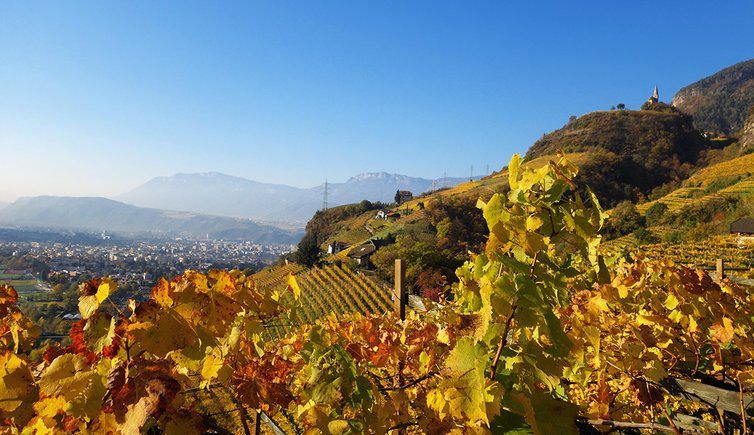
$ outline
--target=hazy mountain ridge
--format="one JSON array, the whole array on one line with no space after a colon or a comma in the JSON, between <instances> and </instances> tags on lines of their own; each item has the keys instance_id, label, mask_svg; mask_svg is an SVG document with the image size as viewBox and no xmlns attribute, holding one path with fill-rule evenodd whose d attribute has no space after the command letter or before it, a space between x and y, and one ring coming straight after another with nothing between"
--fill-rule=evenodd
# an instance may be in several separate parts
<instances>
[{"instance_id":1,"label":"hazy mountain ridge","mask_svg":"<svg viewBox=\"0 0 754 435\"><path fill-rule=\"evenodd\" d=\"M143 234L173 236L204 237L219 239L243 239L263 243L295 243L300 237L300 232L281 229L273 226L259 224L249 220L173 211L135 207L121 202L99 197L67 197L41 196L39 197L21 198L0 210L0 224L34 228L57 228L86 231L106 231L133 234Z\"/></svg>"},{"instance_id":2,"label":"hazy mountain ridge","mask_svg":"<svg viewBox=\"0 0 754 435\"><path fill-rule=\"evenodd\" d=\"M264 221L297 223L302 226L317 210L322 208L324 200L324 185L308 188L299 188L287 185L264 183L214 172L214 173L182 174L157 177L130 191L115 198L119 200L136 206L187 211L217 215L248 218ZM433 180L383 172L358 174L341 183L327 183L327 203L329 207L368 200L389 203L393 201L396 190L410 190L416 195L432 189ZM454 186L469 179L456 177L434 180L435 188Z\"/></svg>"}]
</instances>

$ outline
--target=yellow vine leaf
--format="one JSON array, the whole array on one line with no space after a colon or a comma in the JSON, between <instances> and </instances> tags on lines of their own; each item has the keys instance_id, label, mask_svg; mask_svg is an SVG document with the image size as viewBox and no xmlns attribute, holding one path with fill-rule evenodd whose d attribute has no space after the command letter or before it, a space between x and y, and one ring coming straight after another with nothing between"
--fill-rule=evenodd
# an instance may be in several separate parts
<instances>
[{"instance_id":1,"label":"yellow vine leaf","mask_svg":"<svg viewBox=\"0 0 754 435\"><path fill-rule=\"evenodd\" d=\"M23 422L24 416L31 417L31 403L35 402L38 398L38 394L31 371L26 362L11 351L6 351L0 355L0 417L11 418L17 418Z\"/></svg>"},{"instance_id":2,"label":"yellow vine leaf","mask_svg":"<svg viewBox=\"0 0 754 435\"><path fill-rule=\"evenodd\" d=\"M340 434L344 434L348 432L350 428L349 422L347 420L339 419L337 420L333 420L328 423L328 431L332 434L338 435Z\"/></svg>"},{"instance_id":3,"label":"yellow vine leaf","mask_svg":"<svg viewBox=\"0 0 754 435\"><path fill-rule=\"evenodd\" d=\"M298 300L300 296L301 291L299 286L293 274L294 273L290 273L288 277L288 285L292 291L295 300Z\"/></svg>"},{"instance_id":4,"label":"yellow vine leaf","mask_svg":"<svg viewBox=\"0 0 754 435\"><path fill-rule=\"evenodd\" d=\"M512 190L518 188L518 174L522 159L519 154L514 154L511 159L508 167L509 177L509 183Z\"/></svg>"},{"instance_id":5,"label":"yellow vine leaf","mask_svg":"<svg viewBox=\"0 0 754 435\"><path fill-rule=\"evenodd\" d=\"M690 314L688 316L689 320L688 331L692 333L697 331L697 327L698 327L697 323L694 317Z\"/></svg>"},{"instance_id":6,"label":"yellow vine leaf","mask_svg":"<svg viewBox=\"0 0 754 435\"><path fill-rule=\"evenodd\" d=\"M663 305L666 309L667 309L671 311L675 309L679 305L679 301L676 296L671 293L669 293Z\"/></svg>"},{"instance_id":7,"label":"yellow vine leaf","mask_svg":"<svg viewBox=\"0 0 754 435\"><path fill-rule=\"evenodd\" d=\"M111 287L116 287L113 285L111 286L111 282L107 281L103 281L99 286L97 291L95 295L97 302L101 304L111 293Z\"/></svg>"},{"instance_id":8,"label":"yellow vine leaf","mask_svg":"<svg viewBox=\"0 0 754 435\"><path fill-rule=\"evenodd\" d=\"M162 277L159 282L153 287L152 292L152 297L160 306L164 308L168 308L172 306L174 302L170 295L171 290L169 282Z\"/></svg>"},{"instance_id":9,"label":"yellow vine leaf","mask_svg":"<svg viewBox=\"0 0 754 435\"><path fill-rule=\"evenodd\" d=\"M48 397L34 404L34 409L39 417L46 418L50 418L55 416L61 412L65 412L68 403L64 397L60 395L52 397Z\"/></svg>"},{"instance_id":10,"label":"yellow vine leaf","mask_svg":"<svg viewBox=\"0 0 754 435\"><path fill-rule=\"evenodd\" d=\"M529 231L535 231L537 230L544 225L544 220L538 215L531 215L527 217L526 222L526 230Z\"/></svg>"},{"instance_id":11,"label":"yellow vine leaf","mask_svg":"<svg viewBox=\"0 0 754 435\"><path fill-rule=\"evenodd\" d=\"M93 372L89 370L86 360L83 356L76 354L66 354L58 357L42 372L39 383L42 392L48 396L53 396L62 395L67 401L71 401L77 396L85 391L90 385L92 378Z\"/></svg>"},{"instance_id":12,"label":"yellow vine leaf","mask_svg":"<svg viewBox=\"0 0 754 435\"><path fill-rule=\"evenodd\" d=\"M224 360L220 357L210 354L204 360L202 367L201 374L203 379L210 381L218 377L219 372L224 366Z\"/></svg>"}]
</instances>

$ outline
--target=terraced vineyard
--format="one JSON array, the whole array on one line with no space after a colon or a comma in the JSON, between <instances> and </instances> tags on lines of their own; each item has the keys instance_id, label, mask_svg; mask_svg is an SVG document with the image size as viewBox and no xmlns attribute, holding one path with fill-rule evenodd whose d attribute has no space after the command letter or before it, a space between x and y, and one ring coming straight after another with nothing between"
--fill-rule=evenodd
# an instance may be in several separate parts
<instances>
[{"instance_id":1,"label":"terraced vineyard","mask_svg":"<svg viewBox=\"0 0 754 435\"><path fill-rule=\"evenodd\" d=\"M719 163L701 170L689 178L689 182L693 183L697 183L702 186L706 186L710 184L715 180L721 178L740 175L751 176L754 172L754 154L750 154Z\"/></svg>"},{"instance_id":2,"label":"terraced vineyard","mask_svg":"<svg viewBox=\"0 0 754 435\"><path fill-rule=\"evenodd\" d=\"M657 202L661 202L667 205L670 212L675 212L690 204L701 204L725 196L745 196L754 195L754 154L749 154L702 169L687 180L686 185L657 200L638 205L637 210L641 213L645 213L647 209ZM715 189L715 183L721 186Z\"/></svg>"},{"instance_id":3,"label":"terraced vineyard","mask_svg":"<svg viewBox=\"0 0 754 435\"><path fill-rule=\"evenodd\" d=\"M257 287L262 288L271 286L285 288L287 279L290 274L297 274L305 268L297 263L291 263L286 265L268 267L253 275L254 282Z\"/></svg>"},{"instance_id":4,"label":"terraced vineyard","mask_svg":"<svg viewBox=\"0 0 754 435\"><path fill-rule=\"evenodd\" d=\"M261 283L254 277L258 286L275 286L282 290L287 286L287 278L290 273L294 273L297 282L301 290L301 308L299 312L299 323L312 323L315 319L324 317L332 313L337 316L353 313L369 314L374 313L382 313L391 309L391 299L389 289L384 289L373 279L362 274L356 274L348 269L337 266L327 266L305 270L300 267L295 273L293 268L285 269L289 272L283 276L278 275L285 271L282 267L267 273L278 278L265 280ZM282 337L287 330L298 325L282 324L273 324L268 326L268 331L273 338ZM285 296L290 298L290 293Z\"/></svg>"}]
</instances>

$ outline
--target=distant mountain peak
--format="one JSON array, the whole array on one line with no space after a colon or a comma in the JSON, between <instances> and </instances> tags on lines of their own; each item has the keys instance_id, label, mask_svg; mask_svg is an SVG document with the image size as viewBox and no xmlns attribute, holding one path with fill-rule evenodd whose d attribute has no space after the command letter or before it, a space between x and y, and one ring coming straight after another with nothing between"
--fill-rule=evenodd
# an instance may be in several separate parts
<instances>
[{"instance_id":1,"label":"distant mountain peak","mask_svg":"<svg viewBox=\"0 0 754 435\"><path fill-rule=\"evenodd\" d=\"M355 175L348 179L346 183L353 182L378 181L392 180L413 179L418 179L420 178L397 174L389 173L382 171L384 172L367 172Z\"/></svg>"}]
</instances>

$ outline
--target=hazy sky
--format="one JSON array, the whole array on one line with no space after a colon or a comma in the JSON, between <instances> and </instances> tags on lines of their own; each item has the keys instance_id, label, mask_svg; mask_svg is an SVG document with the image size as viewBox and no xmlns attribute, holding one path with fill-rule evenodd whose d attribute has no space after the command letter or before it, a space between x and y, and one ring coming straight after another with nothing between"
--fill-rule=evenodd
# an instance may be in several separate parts
<instances>
[{"instance_id":1,"label":"hazy sky","mask_svg":"<svg viewBox=\"0 0 754 435\"><path fill-rule=\"evenodd\" d=\"M707 0L526 2L488 1L361 1L173 2L135 1L1 1L0 7L0 201L38 194L115 196L156 176L187 172L216 171L263 181L310 187L328 180L337 182L361 172L384 171L424 177L465 176L473 164L476 174L503 166L514 152L523 152L541 135L561 126L572 116L622 103L637 109L657 83L662 100L668 101L678 89L731 64L754 57L754 2L749 0L713 2Z\"/></svg>"}]
</instances>

